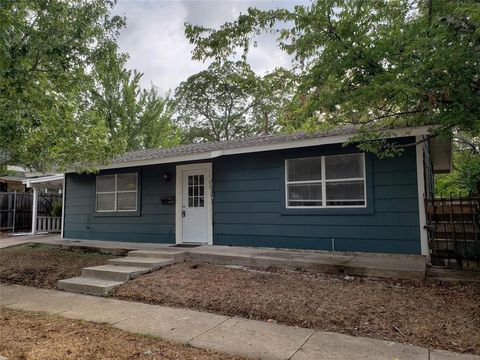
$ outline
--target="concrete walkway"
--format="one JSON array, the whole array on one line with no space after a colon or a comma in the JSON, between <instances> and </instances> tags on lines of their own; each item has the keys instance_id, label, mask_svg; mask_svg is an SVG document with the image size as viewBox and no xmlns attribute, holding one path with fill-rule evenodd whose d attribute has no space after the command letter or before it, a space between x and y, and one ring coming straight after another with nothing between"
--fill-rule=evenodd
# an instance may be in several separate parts
<instances>
[{"instance_id":1,"label":"concrete walkway","mask_svg":"<svg viewBox=\"0 0 480 360\"><path fill-rule=\"evenodd\" d=\"M60 240L60 235L56 234L46 234L44 235L21 235L11 236L0 238L0 249L24 244L34 242L43 242L47 243L54 242Z\"/></svg>"},{"instance_id":2,"label":"concrete walkway","mask_svg":"<svg viewBox=\"0 0 480 360\"><path fill-rule=\"evenodd\" d=\"M174 255L176 260L206 261L211 263L261 267L275 266L294 270L299 268L309 271L336 274L344 274L360 276L388 277L421 280L425 279L426 267L425 257L418 255L364 253L330 252L326 251L282 249L246 247L216 245L212 246L205 245L191 248L179 247L173 247L169 244L139 243L88 240L63 240L58 236L27 236L18 238L17 243L37 242L49 244L73 246L81 246L103 248L118 248L122 249L156 251ZM10 240L1 239L0 244Z\"/></svg>"},{"instance_id":3,"label":"concrete walkway","mask_svg":"<svg viewBox=\"0 0 480 360\"><path fill-rule=\"evenodd\" d=\"M210 349L254 359L331 360L345 360L350 359L367 360L480 360L480 356L462 355L441 351L430 351L424 348L385 341L317 331L310 329L286 326L272 323L243 319L184 309L166 307L111 299L52 290L40 289L16 285L0 284L0 306L19 310L41 312L59 315L63 317L106 323L114 327L128 331L156 336L176 342L189 344L196 347Z\"/></svg>"}]
</instances>

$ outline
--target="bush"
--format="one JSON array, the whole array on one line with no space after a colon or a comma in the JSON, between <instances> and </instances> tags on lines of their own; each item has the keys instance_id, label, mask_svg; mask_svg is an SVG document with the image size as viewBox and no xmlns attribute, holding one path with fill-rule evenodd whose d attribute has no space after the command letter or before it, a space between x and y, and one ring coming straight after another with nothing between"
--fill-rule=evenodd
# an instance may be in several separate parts
<instances>
[{"instance_id":1,"label":"bush","mask_svg":"<svg viewBox=\"0 0 480 360\"><path fill-rule=\"evenodd\" d=\"M50 215L56 217L61 217L62 215L62 201L58 200L57 200L52 204L52 208L50 214Z\"/></svg>"}]
</instances>

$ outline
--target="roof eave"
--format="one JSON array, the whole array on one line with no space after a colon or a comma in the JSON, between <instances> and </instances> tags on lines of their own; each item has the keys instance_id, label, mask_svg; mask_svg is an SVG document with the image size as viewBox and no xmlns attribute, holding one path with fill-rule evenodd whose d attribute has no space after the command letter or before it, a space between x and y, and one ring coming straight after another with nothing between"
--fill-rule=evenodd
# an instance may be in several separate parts
<instances>
[{"instance_id":1,"label":"roof eave","mask_svg":"<svg viewBox=\"0 0 480 360\"><path fill-rule=\"evenodd\" d=\"M152 165L169 163L173 163L213 159L221 156L259 152L286 149L341 143L345 143L357 134L347 134L345 135L336 135L317 138L297 140L272 144L250 146L219 150L210 151L192 154L182 155L149 159L128 161L113 163L97 167L100 170L123 168ZM403 128L392 130L387 130L388 134L387 138L391 138L415 136L420 136L429 134L434 126L421 126L423 127Z\"/></svg>"}]
</instances>

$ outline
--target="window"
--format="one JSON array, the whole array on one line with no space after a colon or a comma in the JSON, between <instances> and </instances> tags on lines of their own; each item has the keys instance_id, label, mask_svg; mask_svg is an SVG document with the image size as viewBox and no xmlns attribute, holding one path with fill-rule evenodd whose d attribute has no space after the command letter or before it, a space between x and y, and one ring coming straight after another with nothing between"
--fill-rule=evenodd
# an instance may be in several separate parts
<instances>
[{"instance_id":1,"label":"window","mask_svg":"<svg viewBox=\"0 0 480 360\"><path fill-rule=\"evenodd\" d=\"M137 173L127 173L123 174L101 175L96 177L96 212L118 212L137 211L137 196L138 178Z\"/></svg>"},{"instance_id":2,"label":"window","mask_svg":"<svg viewBox=\"0 0 480 360\"><path fill-rule=\"evenodd\" d=\"M199 174L197 175L188 175L188 208L197 207L205 207L204 196L204 174Z\"/></svg>"},{"instance_id":3,"label":"window","mask_svg":"<svg viewBox=\"0 0 480 360\"><path fill-rule=\"evenodd\" d=\"M365 180L365 157L363 153L358 154L352 154L303 158L286 160L286 207L366 207Z\"/></svg>"}]
</instances>

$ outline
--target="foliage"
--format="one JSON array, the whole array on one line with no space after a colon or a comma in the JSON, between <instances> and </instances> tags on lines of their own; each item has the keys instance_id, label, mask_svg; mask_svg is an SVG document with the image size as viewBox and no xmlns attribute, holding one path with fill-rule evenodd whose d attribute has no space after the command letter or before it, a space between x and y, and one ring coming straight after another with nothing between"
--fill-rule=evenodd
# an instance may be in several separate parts
<instances>
[{"instance_id":1,"label":"foliage","mask_svg":"<svg viewBox=\"0 0 480 360\"><path fill-rule=\"evenodd\" d=\"M257 76L245 62L227 62L214 62L205 70L191 76L179 85L175 93L177 115L177 122L185 131L184 142L213 141L228 140L247 136L262 132L269 133L276 130L277 120L281 109L289 95L289 89L292 83L291 74L283 69L277 69L263 77Z\"/></svg>"},{"instance_id":2,"label":"foliage","mask_svg":"<svg viewBox=\"0 0 480 360\"><path fill-rule=\"evenodd\" d=\"M142 74L135 70L129 70L125 69L126 56L118 56L114 53L105 58L95 67L94 74L97 81L96 86L91 93L93 107L93 111L99 113L104 120L109 131L109 140L122 152L147 148L155 148L174 145L180 141L180 137L174 128L171 120L173 112L172 101L167 97L163 98L158 94L158 90L153 86L148 90L140 88L140 82Z\"/></svg>"},{"instance_id":3,"label":"foliage","mask_svg":"<svg viewBox=\"0 0 480 360\"><path fill-rule=\"evenodd\" d=\"M21 0L17 1L2 1L0 9L0 152L3 156L1 162L41 169L52 166L62 168L71 163L81 167L107 159L115 151L108 140L108 129L100 117L89 111L87 92L94 80L89 70L107 52L116 50L115 38L119 29L124 25L124 18L109 16L109 10L114 4L110 1L81 1L39 0L31 1Z\"/></svg>"},{"instance_id":4,"label":"foliage","mask_svg":"<svg viewBox=\"0 0 480 360\"><path fill-rule=\"evenodd\" d=\"M451 173L444 175L437 175L435 183L435 196L448 196L476 194L480 193L480 138L474 138L466 136L465 134L457 133L454 141L453 164L453 169Z\"/></svg>"},{"instance_id":5,"label":"foliage","mask_svg":"<svg viewBox=\"0 0 480 360\"><path fill-rule=\"evenodd\" d=\"M62 215L62 202L61 200L57 200L53 202L51 211L50 215L54 217L61 217Z\"/></svg>"},{"instance_id":6,"label":"foliage","mask_svg":"<svg viewBox=\"0 0 480 360\"><path fill-rule=\"evenodd\" d=\"M382 131L372 132L372 130L407 126L436 125L433 135L458 129L476 134L480 133L479 115L480 111L480 2L473 0L446 0L442 1L424 0L315 0L308 6L297 6L291 11L284 9L262 11L252 7L234 21L225 23L218 30L186 24L186 36L195 47L193 53L195 59L227 59L241 51L245 60L254 36L264 31L278 33L278 46L293 57L292 72L299 73L298 88L284 116L285 123L290 130L304 129L312 130L355 124L361 132L354 140L359 141L364 149L382 154L393 155L401 151L401 147L381 140Z\"/></svg>"},{"instance_id":7,"label":"foliage","mask_svg":"<svg viewBox=\"0 0 480 360\"><path fill-rule=\"evenodd\" d=\"M125 18L110 15L110 10L115 4L115 0L75 1L51 0L1 1L0 9L0 165L13 164L37 170L60 171L67 167L79 170L94 170L98 164L107 162L118 153L131 149L168 145L178 137L170 123L171 107L170 101L159 96L156 89L143 90L139 88L140 73L124 70L126 55L119 54L117 43L118 32L125 24Z\"/></svg>"}]
</instances>

